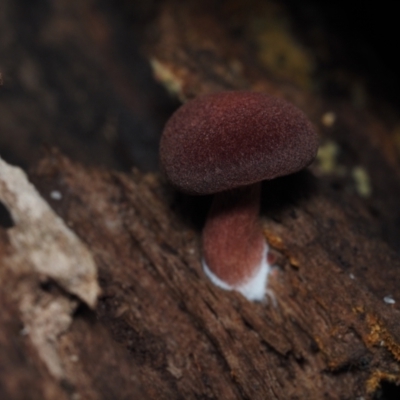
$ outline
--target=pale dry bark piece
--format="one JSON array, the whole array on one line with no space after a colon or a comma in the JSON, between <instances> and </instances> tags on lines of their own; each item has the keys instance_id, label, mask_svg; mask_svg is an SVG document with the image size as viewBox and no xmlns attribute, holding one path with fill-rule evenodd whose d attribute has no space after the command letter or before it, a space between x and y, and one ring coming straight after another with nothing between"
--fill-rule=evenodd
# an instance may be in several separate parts
<instances>
[{"instance_id":1,"label":"pale dry bark piece","mask_svg":"<svg viewBox=\"0 0 400 400\"><path fill-rule=\"evenodd\" d=\"M42 361L52 376L58 380L66 378L62 360L59 353L58 344L61 335L67 331L72 321L72 316L79 303L78 299L84 302L91 307L95 306L99 292L99 286L97 282L97 270L91 254L80 240L53 211L29 181L21 169L9 165L0 158L0 199L11 214L14 225L7 230L8 245L6 253L2 258L2 271L0 275L0 282L2 289L18 307L23 328L21 334L29 338ZM41 285L50 280L63 288L53 293L42 290Z\"/></svg>"},{"instance_id":2,"label":"pale dry bark piece","mask_svg":"<svg viewBox=\"0 0 400 400\"><path fill-rule=\"evenodd\" d=\"M33 185L29 183L25 174L20 168L10 166L0 159L0 187L1 199L7 207L12 215L15 225L9 232L9 237L15 252L14 257L28 257L31 268L40 274L52 279L68 292L75 295L91 307L95 306L99 290L97 282L97 272L92 256L78 238L52 210L36 190Z\"/></svg>"}]
</instances>

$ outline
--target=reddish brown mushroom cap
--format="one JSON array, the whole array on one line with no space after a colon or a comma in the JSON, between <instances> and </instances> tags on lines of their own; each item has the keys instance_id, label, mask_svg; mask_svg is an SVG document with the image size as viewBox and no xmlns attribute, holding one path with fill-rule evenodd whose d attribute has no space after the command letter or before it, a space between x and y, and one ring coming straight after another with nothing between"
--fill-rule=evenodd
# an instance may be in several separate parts
<instances>
[{"instance_id":1,"label":"reddish brown mushroom cap","mask_svg":"<svg viewBox=\"0 0 400 400\"><path fill-rule=\"evenodd\" d=\"M232 91L204 95L187 102L174 113L166 125L160 142L160 157L162 166L170 182L180 190L193 194L210 194L293 173L305 167L314 159L318 146L318 137L307 118L298 108L283 100L261 93L245 91Z\"/></svg>"}]
</instances>

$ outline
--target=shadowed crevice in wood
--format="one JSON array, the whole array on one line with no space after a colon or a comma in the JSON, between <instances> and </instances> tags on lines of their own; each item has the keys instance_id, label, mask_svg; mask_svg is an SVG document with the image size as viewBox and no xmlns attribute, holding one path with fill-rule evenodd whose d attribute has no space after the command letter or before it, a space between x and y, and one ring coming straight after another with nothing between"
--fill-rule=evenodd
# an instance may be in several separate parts
<instances>
[{"instance_id":1,"label":"shadowed crevice in wood","mask_svg":"<svg viewBox=\"0 0 400 400\"><path fill-rule=\"evenodd\" d=\"M6 229L10 228L14 226L14 222L10 212L9 211L5 205L1 202L0 203L0 226L5 229Z\"/></svg>"}]
</instances>

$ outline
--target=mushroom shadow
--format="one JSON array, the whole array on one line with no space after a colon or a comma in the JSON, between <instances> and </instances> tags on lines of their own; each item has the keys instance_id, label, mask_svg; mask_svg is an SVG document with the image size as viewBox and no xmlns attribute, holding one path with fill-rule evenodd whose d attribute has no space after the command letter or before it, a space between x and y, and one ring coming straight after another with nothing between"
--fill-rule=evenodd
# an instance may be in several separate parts
<instances>
[{"instance_id":1,"label":"mushroom shadow","mask_svg":"<svg viewBox=\"0 0 400 400\"><path fill-rule=\"evenodd\" d=\"M176 190L174 194L174 199L171 207L176 214L184 221L187 223L189 223L192 228L200 232L203 228L208 212L211 206L212 202L213 195L189 195Z\"/></svg>"},{"instance_id":2,"label":"mushroom shadow","mask_svg":"<svg viewBox=\"0 0 400 400\"><path fill-rule=\"evenodd\" d=\"M286 176L262 182L261 209L261 215L277 218L288 208L292 207L309 198L316 194L318 189L318 180L309 170L302 170L302 171ZM176 190L170 189L174 191L171 207L176 214L186 223L189 223L192 228L200 232L203 228L208 212L211 206L213 195L188 195Z\"/></svg>"},{"instance_id":3,"label":"mushroom shadow","mask_svg":"<svg viewBox=\"0 0 400 400\"><path fill-rule=\"evenodd\" d=\"M303 170L293 174L267 181L263 181L262 185L261 204L261 215L277 218L286 210L315 195L318 189L318 180L309 170Z\"/></svg>"}]
</instances>

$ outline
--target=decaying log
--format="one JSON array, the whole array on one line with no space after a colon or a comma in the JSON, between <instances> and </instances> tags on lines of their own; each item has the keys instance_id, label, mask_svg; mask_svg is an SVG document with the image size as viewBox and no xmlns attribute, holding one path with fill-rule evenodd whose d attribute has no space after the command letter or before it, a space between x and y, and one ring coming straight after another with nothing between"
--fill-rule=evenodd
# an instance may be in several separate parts
<instances>
[{"instance_id":1,"label":"decaying log","mask_svg":"<svg viewBox=\"0 0 400 400\"><path fill-rule=\"evenodd\" d=\"M271 277L269 301L262 304L250 303L239 294L220 290L209 283L201 270L198 239L200 230L192 219L208 205L190 198L176 199L157 176L135 173L131 175L84 168L53 152L35 169L34 180L57 212L88 246L98 266L102 294L93 316L96 321L88 324L91 312L85 310L60 340L68 361L74 355L79 361L77 371L67 366L69 382L79 394L91 388L94 399L99 397L106 379L116 398L122 398L120 393L139 393L146 398L193 398L205 396L212 398L284 399L288 398L333 399L372 395L382 380L399 382L400 322L398 304L390 301L398 296L399 278L399 260L395 253L369 229L367 217L361 217L340 197L307 172L266 185L263 206L266 237L275 251L279 265ZM106 376L109 369L118 370L118 387L111 381L115 376ZM179 211L182 201L191 212L186 216ZM49 194L54 191L61 193L60 199L51 199ZM97 333L105 341L99 352Z\"/></svg>"}]
</instances>

